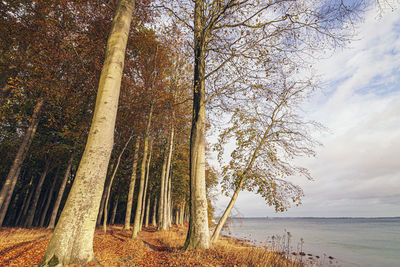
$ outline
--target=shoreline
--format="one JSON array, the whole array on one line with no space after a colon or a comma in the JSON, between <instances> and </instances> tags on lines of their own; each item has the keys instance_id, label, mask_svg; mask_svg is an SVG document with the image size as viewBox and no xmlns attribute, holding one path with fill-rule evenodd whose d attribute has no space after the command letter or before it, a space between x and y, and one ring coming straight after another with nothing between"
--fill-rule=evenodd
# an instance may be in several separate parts
<instances>
[{"instance_id":1,"label":"shoreline","mask_svg":"<svg viewBox=\"0 0 400 267\"><path fill-rule=\"evenodd\" d=\"M289 261L294 262L301 264L305 266L341 266L338 259L332 256L326 254L322 257L318 255L313 255L312 253L308 253L304 251L299 252L297 251L278 250L278 249L271 248L269 242L263 242L253 241L247 238L242 238L233 236L233 234L229 235L225 234L221 234L220 238L228 239L239 244L243 246L250 247L256 249L260 249L265 250L271 253L274 253L285 259ZM260 244L255 244L258 242Z\"/></svg>"}]
</instances>

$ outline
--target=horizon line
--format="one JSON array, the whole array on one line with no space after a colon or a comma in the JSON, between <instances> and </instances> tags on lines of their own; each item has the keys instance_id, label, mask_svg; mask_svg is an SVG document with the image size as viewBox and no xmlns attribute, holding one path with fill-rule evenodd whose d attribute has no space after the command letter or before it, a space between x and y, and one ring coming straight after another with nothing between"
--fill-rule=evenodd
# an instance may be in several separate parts
<instances>
[{"instance_id":1,"label":"horizon line","mask_svg":"<svg viewBox=\"0 0 400 267\"><path fill-rule=\"evenodd\" d=\"M298 218L296 219L303 218L308 218L329 219L385 219L392 218L390 219L396 218L400 218L400 216L375 216L377 217L371 216L321 216L272 216L248 216L250 217L244 216L235 216L229 218L236 219L258 219L279 218L277 219L284 218ZM220 216L216 216L215 218L220 218Z\"/></svg>"}]
</instances>

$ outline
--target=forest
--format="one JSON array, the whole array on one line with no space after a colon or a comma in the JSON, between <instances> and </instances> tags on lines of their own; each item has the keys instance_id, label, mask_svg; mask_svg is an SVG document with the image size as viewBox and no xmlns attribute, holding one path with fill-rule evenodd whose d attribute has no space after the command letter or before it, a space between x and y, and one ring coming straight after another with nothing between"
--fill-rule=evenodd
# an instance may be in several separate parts
<instances>
[{"instance_id":1,"label":"forest","mask_svg":"<svg viewBox=\"0 0 400 267\"><path fill-rule=\"evenodd\" d=\"M317 122L309 121L301 108L321 85L313 70L313 60L346 45L353 38L355 22L359 20L366 5L365 1L211 0L185 1L117 0L1 0L0 8L0 225L4 227L43 228L52 229L50 241L39 266L56 266L88 263L94 261L93 242L96 227L106 233L112 225L122 225L122 231L135 240L143 228L153 227L156 231L165 231L176 225L187 225L186 241L182 245L184 250L210 250L217 241L240 192L245 190L261 195L278 213L301 203L303 190L286 178L296 175L312 180L309 170L296 164L296 158L314 156L315 147L321 145L310 132L324 127ZM232 199L223 214L214 214L214 194L228 194Z\"/></svg>"}]
</instances>

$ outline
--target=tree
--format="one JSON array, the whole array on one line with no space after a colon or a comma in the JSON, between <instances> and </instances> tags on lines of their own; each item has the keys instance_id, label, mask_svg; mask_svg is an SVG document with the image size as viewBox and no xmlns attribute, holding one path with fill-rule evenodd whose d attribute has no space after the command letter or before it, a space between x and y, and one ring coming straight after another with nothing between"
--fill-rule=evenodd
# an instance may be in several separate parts
<instances>
[{"instance_id":1,"label":"tree","mask_svg":"<svg viewBox=\"0 0 400 267\"><path fill-rule=\"evenodd\" d=\"M5 182L2 187L0 194L0 225L2 225L4 219L17 181L19 175L21 170L22 164L28 152L30 145L31 144L40 120L40 114L44 103L44 99L39 99L35 106L30 124L25 134L22 142L19 147L19 148L12 165Z\"/></svg>"},{"instance_id":2,"label":"tree","mask_svg":"<svg viewBox=\"0 0 400 267\"><path fill-rule=\"evenodd\" d=\"M300 108L315 87L311 79L302 81L295 75L295 69L285 65L277 65L277 69L271 71L271 84L259 87L259 91L253 93L253 103L246 102L232 114L231 125L220 134L220 143L216 148L219 152L219 160L223 165L223 146L228 142L236 141L236 148L231 154L231 161L223 166L223 190L226 192L233 188L234 192L228 205L215 228L212 238L213 242L217 241L221 230L229 215L241 190L253 191L263 196L269 206L274 206L276 211L285 211L291 204L300 205L303 194L301 189L284 178L294 175L300 175L312 179L307 169L295 165L291 162L294 158L302 156L311 156L315 154L313 147L318 144L311 136L311 129L320 128L319 124L302 119L300 115Z\"/></svg>"},{"instance_id":3,"label":"tree","mask_svg":"<svg viewBox=\"0 0 400 267\"><path fill-rule=\"evenodd\" d=\"M113 144L114 127L118 104L119 90L120 88L126 48L135 0L120 0L116 8L115 14L107 45L105 60L100 78L94 114L85 150L80 162L76 177L64 208L55 229L42 262L40 266L65 265L74 263L81 264L89 262L94 259L93 246L93 238L98 210L108 164Z\"/></svg>"},{"instance_id":4,"label":"tree","mask_svg":"<svg viewBox=\"0 0 400 267\"><path fill-rule=\"evenodd\" d=\"M107 187L104 208L103 228L103 231L106 232L106 228L108 216L108 205L110 197L110 193L112 185L120 164L121 158L127 147L129 143L133 137L133 134L131 134L120 152L118 157L111 177L109 182L109 186Z\"/></svg>"},{"instance_id":5,"label":"tree","mask_svg":"<svg viewBox=\"0 0 400 267\"><path fill-rule=\"evenodd\" d=\"M126 212L125 216L124 229L129 231L130 227L131 217L132 207L133 197L136 180L137 165L138 159L140 142L140 138L138 137L136 138L132 168L132 172L130 181L129 186L129 190L127 200Z\"/></svg>"},{"instance_id":6,"label":"tree","mask_svg":"<svg viewBox=\"0 0 400 267\"><path fill-rule=\"evenodd\" d=\"M165 3L163 7L177 20L187 27L189 31L193 32L194 78L192 129L191 133L190 194L190 215L189 230L185 245L186 249L195 248L207 248L211 246L209 239L207 219L207 206L205 184L205 143L206 104L227 108L235 106L235 100L246 95L246 91L251 91L251 87L268 79L269 60L276 55L285 55L285 60L292 61L300 59L305 63L310 51L319 48L323 48L329 44L338 45L347 40L346 35L341 30L350 23L358 7L358 3L353 2L346 5L341 1L327 2L320 5L312 1L286 1L282 0L270 1L205 0L189 1L182 0Z\"/></svg>"}]
</instances>

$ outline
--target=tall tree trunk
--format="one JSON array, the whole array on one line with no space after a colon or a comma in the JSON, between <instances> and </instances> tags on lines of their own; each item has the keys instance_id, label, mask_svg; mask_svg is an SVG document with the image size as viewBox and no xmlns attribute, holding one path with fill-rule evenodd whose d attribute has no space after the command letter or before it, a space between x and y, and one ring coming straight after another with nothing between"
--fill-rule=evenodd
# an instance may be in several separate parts
<instances>
[{"instance_id":1,"label":"tall tree trunk","mask_svg":"<svg viewBox=\"0 0 400 267\"><path fill-rule=\"evenodd\" d=\"M64 177L62 182L58 193L57 198L54 204L53 209L48 227L46 228L49 229L53 229L55 225L56 218L58 213L58 211L63 195L67 182L68 178L69 178L73 161L74 156L72 153L68 162L67 168L65 172Z\"/></svg>"},{"instance_id":2,"label":"tall tree trunk","mask_svg":"<svg viewBox=\"0 0 400 267\"><path fill-rule=\"evenodd\" d=\"M94 259L93 244L93 239L100 202L114 140L114 133L120 88L126 48L132 16L135 5L135 0L120 0L117 5L110 35L108 37L105 60L100 78L94 114L86 146L73 184L66 203L50 241L46 252L40 265L53 265L86 264Z\"/></svg>"},{"instance_id":3,"label":"tall tree trunk","mask_svg":"<svg viewBox=\"0 0 400 267\"><path fill-rule=\"evenodd\" d=\"M101 224L101 220L103 217L105 202L108 190L109 185L110 186L109 182L111 182L106 178L101 200L98 214L96 222L96 225L100 225ZM112 172L114 169L114 161L110 166L109 170L110 169Z\"/></svg>"},{"instance_id":4,"label":"tall tree trunk","mask_svg":"<svg viewBox=\"0 0 400 267\"><path fill-rule=\"evenodd\" d=\"M133 198L136 180L137 166L139 152L140 140L140 136L136 138L134 156L132 167L132 173L129 188L127 203L124 228L125 230L129 230L130 229L131 215L132 210Z\"/></svg>"},{"instance_id":5,"label":"tall tree trunk","mask_svg":"<svg viewBox=\"0 0 400 267\"><path fill-rule=\"evenodd\" d=\"M239 183L235 190L234 194L233 194L229 203L223 214L219 220L217 225L214 230L211 240L213 242L217 241L219 237L221 231L235 203L239 193L243 188L246 176L253 166L260 150L267 141L270 134L272 128L276 121L275 117L283 103L285 102L285 99L282 99L282 102L276 106L272 114L271 118L271 122L265 131L260 141L253 152L249 159L246 167L243 171L238 178Z\"/></svg>"},{"instance_id":6,"label":"tall tree trunk","mask_svg":"<svg viewBox=\"0 0 400 267\"><path fill-rule=\"evenodd\" d=\"M149 220L150 214L149 216L150 210L150 199L151 201L150 195L147 199L146 215L145 220L145 227L147 228L149 225Z\"/></svg>"},{"instance_id":7,"label":"tall tree trunk","mask_svg":"<svg viewBox=\"0 0 400 267\"><path fill-rule=\"evenodd\" d=\"M190 215L189 227L185 245L185 249L207 249L211 247L210 236L208 224L205 173L205 124L206 120L205 109L205 53L207 41L207 31L205 27L204 10L205 0L195 0L194 21L194 51L195 55L194 72L194 87L193 108L190 144L190 207L189 205Z\"/></svg>"},{"instance_id":8,"label":"tall tree trunk","mask_svg":"<svg viewBox=\"0 0 400 267\"><path fill-rule=\"evenodd\" d=\"M171 182L171 176L169 177L168 188L168 193L167 204L168 202L167 209L167 223L169 229L172 225L172 209L173 203L172 205L171 190L172 189Z\"/></svg>"},{"instance_id":9,"label":"tall tree trunk","mask_svg":"<svg viewBox=\"0 0 400 267\"><path fill-rule=\"evenodd\" d=\"M167 189L164 191L167 192L165 196L166 198L165 205L166 217L166 221L167 227L168 229L171 225L171 221L170 217L171 213L170 208L171 201L170 203L171 197L170 191L171 189L171 179L170 174L172 158L174 139L174 127L172 123L171 126L169 141L169 151L167 164L166 168L166 172L165 177L166 175L166 181L165 185Z\"/></svg>"},{"instance_id":10,"label":"tall tree trunk","mask_svg":"<svg viewBox=\"0 0 400 267\"><path fill-rule=\"evenodd\" d=\"M152 227L153 226L155 227L157 224L156 218L157 210L157 197L155 197L153 205L152 223Z\"/></svg>"},{"instance_id":11,"label":"tall tree trunk","mask_svg":"<svg viewBox=\"0 0 400 267\"><path fill-rule=\"evenodd\" d=\"M42 213L42 214L39 225L41 227L45 226L44 225L45 220L51 201L52 201L53 193L57 179L57 175L56 175L53 180L52 186L51 187L47 198L45 207Z\"/></svg>"},{"instance_id":12,"label":"tall tree trunk","mask_svg":"<svg viewBox=\"0 0 400 267\"><path fill-rule=\"evenodd\" d=\"M31 188L33 183L33 177L32 177L30 185L28 189L28 191L29 195L26 203L24 207L23 211L21 215L17 221L16 225L23 225L23 222L25 218L29 208L34 191L34 190L35 189Z\"/></svg>"},{"instance_id":13,"label":"tall tree trunk","mask_svg":"<svg viewBox=\"0 0 400 267\"><path fill-rule=\"evenodd\" d=\"M10 214L9 212L9 216L6 216L4 222L3 220L3 225L12 225L12 224L17 216L18 206L19 199L21 196L22 195L17 193L14 197L12 202L11 207L9 205L10 211L14 211Z\"/></svg>"},{"instance_id":14,"label":"tall tree trunk","mask_svg":"<svg viewBox=\"0 0 400 267\"><path fill-rule=\"evenodd\" d=\"M169 228L168 223L168 203L169 205L168 199L169 201L168 194L169 176L169 172L166 171L165 174L164 193L163 206L164 204L163 211L163 221L162 228L163 230L167 230Z\"/></svg>"},{"instance_id":15,"label":"tall tree trunk","mask_svg":"<svg viewBox=\"0 0 400 267\"><path fill-rule=\"evenodd\" d=\"M143 153L143 157L141 165L141 175L139 187L137 206L135 216L133 230L132 234L132 238L136 238L140 228L140 222L142 210L142 203L143 197L144 183L146 171L146 164L148 149L148 141L150 130L152 116L153 110L153 101L150 106L149 114L145 132L144 144Z\"/></svg>"},{"instance_id":16,"label":"tall tree trunk","mask_svg":"<svg viewBox=\"0 0 400 267\"><path fill-rule=\"evenodd\" d=\"M184 201L181 207L180 213L180 217L179 224L182 225L183 225L184 219L185 207L185 203Z\"/></svg>"},{"instance_id":17,"label":"tall tree trunk","mask_svg":"<svg viewBox=\"0 0 400 267\"><path fill-rule=\"evenodd\" d=\"M114 199L114 204L111 218L110 223L110 225L113 225L115 221L116 214L118 205L118 197L119 199L118 194L115 200Z\"/></svg>"},{"instance_id":18,"label":"tall tree trunk","mask_svg":"<svg viewBox=\"0 0 400 267\"><path fill-rule=\"evenodd\" d=\"M110 180L109 185L107 188L104 211L103 226L103 231L106 232L107 219L108 215L108 204L111 190L113 181L115 177L119 167L121 158L128 145L130 141L133 137L133 135L131 135L128 140L125 144L118 157L116 163L113 173Z\"/></svg>"},{"instance_id":19,"label":"tall tree trunk","mask_svg":"<svg viewBox=\"0 0 400 267\"><path fill-rule=\"evenodd\" d=\"M165 188L166 180L165 182L166 174L166 169L168 158L168 154L167 149L164 153L164 157L163 162L161 176L160 198L159 205L159 215L158 213L159 222L158 229L161 230L166 230L167 228L165 222L165 211L164 213L165 207L165 194L166 196Z\"/></svg>"},{"instance_id":20,"label":"tall tree trunk","mask_svg":"<svg viewBox=\"0 0 400 267\"><path fill-rule=\"evenodd\" d=\"M150 169L150 165L152 154L152 143L150 140L149 151L150 151L149 156L147 163L146 170L145 185L143 197L142 210L141 218L140 222L140 226L139 230L143 229L142 228L143 223L144 219L145 209L146 202L148 198L148 186Z\"/></svg>"},{"instance_id":21,"label":"tall tree trunk","mask_svg":"<svg viewBox=\"0 0 400 267\"><path fill-rule=\"evenodd\" d=\"M19 222L24 210L28 200L28 196L30 195L30 190L29 190L32 184L33 180L33 178L31 178L30 182L27 188L27 193L26 191L25 196L22 204L19 210L18 216L17 217L14 223L15 226L17 226Z\"/></svg>"},{"instance_id":22,"label":"tall tree trunk","mask_svg":"<svg viewBox=\"0 0 400 267\"><path fill-rule=\"evenodd\" d=\"M218 239L221 231L235 203L239 193L241 190L243 186L245 179L246 178L242 177L229 203L222 216L219 220L217 226L216 226L212 236L211 239L212 242L216 242Z\"/></svg>"},{"instance_id":23,"label":"tall tree trunk","mask_svg":"<svg viewBox=\"0 0 400 267\"><path fill-rule=\"evenodd\" d=\"M180 209L176 209L175 214L175 225L177 225L178 227L179 223L180 213Z\"/></svg>"},{"instance_id":24,"label":"tall tree trunk","mask_svg":"<svg viewBox=\"0 0 400 267\"><path fill-rule=\"evenodd\" d=\"M31 227L32 225L36 209L37 204L40 196L43 183L46 177L50 166L50 162L48 160L45 164L45 167L43 172L40 178L36 188L36 192L35 192L31 208L29 210L27 219L24 226L27 227Z\"/></svg>"},{"instance_id":25,"label":"tall tree trunk","mask_svg":"<svg viewBox=\"0 0 400 267\"><path fill-rule=\"evenodd\" d=\"M31 144L40 120L40 114L45 101L43 99L39 99L35 106L29 126L26 132L20 145L10 170L0 192L0 226L1 226L5 217L12 196L14 191L15 186L21 170L21 168Z\"/></svg>"}]
</instances>

